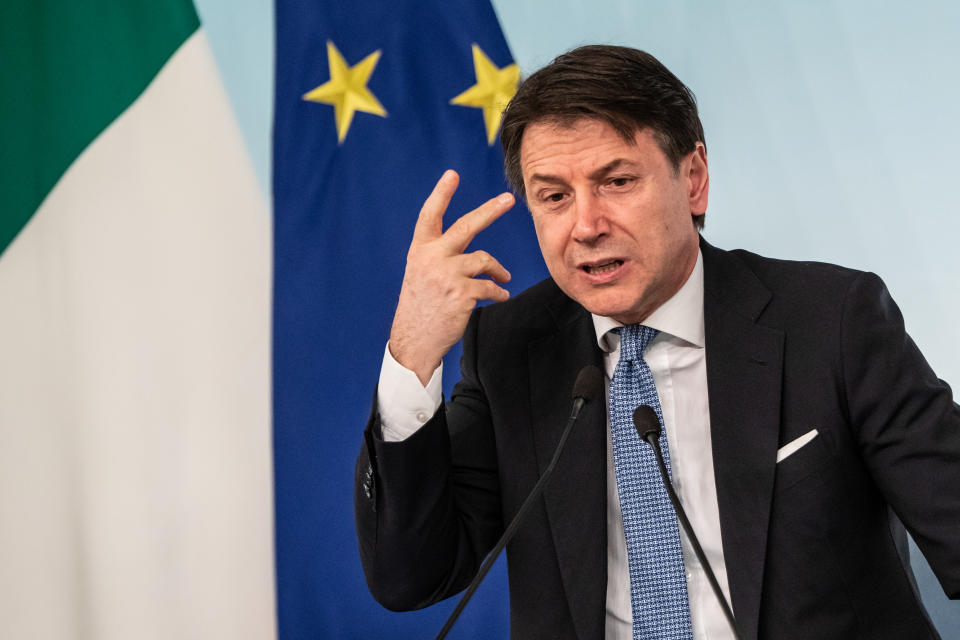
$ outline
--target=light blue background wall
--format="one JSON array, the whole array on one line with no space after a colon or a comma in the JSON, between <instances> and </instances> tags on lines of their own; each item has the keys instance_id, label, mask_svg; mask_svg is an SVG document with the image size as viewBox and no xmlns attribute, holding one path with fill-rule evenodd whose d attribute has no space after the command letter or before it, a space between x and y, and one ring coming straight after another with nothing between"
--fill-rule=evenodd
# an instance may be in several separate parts
<instances>
[{"instance_id":1,"label":"light blue background wall","mask_svg":"<svg viewBox=\"0 0 960 640\"><path fill-rule=\"evenodd\" d=\"M960 252L955 245L960 233L956 199L960 130L955 119L960 98L960 2L783 1L749 2L587 0L497 0L493 2L517 62L527 74L562 51L586 43L624 44L651 51L697 93L707 137L712 187L705 237L722 248L740 247L776 257L830 261L879 273L901 306L910 332L941 377L960 385L960 342L956 323L960 314ZM196 0L265 192L270 193L270 142L273 90L273 4L262 0ZM945 638L960 637L960 603L948 603L921 558L916 569L927 603Z\"/></svg>"}]
</instances>

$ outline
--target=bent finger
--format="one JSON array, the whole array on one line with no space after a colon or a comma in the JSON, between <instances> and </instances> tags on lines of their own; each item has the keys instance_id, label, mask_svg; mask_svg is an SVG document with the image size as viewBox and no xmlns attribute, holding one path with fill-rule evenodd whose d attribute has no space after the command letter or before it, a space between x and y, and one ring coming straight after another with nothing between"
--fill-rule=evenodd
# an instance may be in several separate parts
<instances>
[{"instance_id":1,"label":"bent finger","mask_svg":"<svg viewBox=\"0 0 960 640\"><path fill-rule=\"evenodd\" d=\"M508 300L510 296L509 292L492 281L485 279L474 279L472 289L472 296L476 301L487 300L502 302Z\"/></svg>"},{"instance_id":2,"label":"bent finger","mask_svg":"<svg viewBox=\"0 0 960 640\"><path fill-rule=\"evenodd\" d=\"M459 183L459 176L454 170L447 170L441 177L430 194L425 201L420 211L414 231L414 241L431 239L442 236L442 218Z\"/></svg>"},{"instance_id":3,"label":"bent finger","mask_svg":"<svg viewBox=\"0 0 960 640\"><path fill-rule=\"evenodd\" d=\"M511 278L511 274L502 264L486 251L478 250L461 257L461 267L466 275L473 277L481 275L487 275L497 282L502 283L508 282Z\"/></svg>"}]
</instances>

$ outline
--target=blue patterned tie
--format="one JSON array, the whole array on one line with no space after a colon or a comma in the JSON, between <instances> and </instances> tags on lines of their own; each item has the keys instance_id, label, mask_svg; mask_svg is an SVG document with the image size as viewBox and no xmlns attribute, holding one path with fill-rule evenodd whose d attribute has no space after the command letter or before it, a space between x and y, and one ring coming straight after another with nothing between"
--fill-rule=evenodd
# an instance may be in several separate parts
<instances>
[{"instance_id":1,"label":"blue patterned tie","mask_svg":"<svg viewBox=\"0 0 960 640\"><path fill-rule=\"evenodd\" d=\"M620 329L620 358L611 381L609 411L616 478L626 540L629 569L634 640L691 640L693 635L677 519L661 480L652 448L640 439L633 424L633 411L640 405L651 405L663 425L662 413L652 373L642 354L659 331L635 323ZM669 472L670 460L666 434L664 430L660 437L660 446Z\"/></svg>"}]
</instances>

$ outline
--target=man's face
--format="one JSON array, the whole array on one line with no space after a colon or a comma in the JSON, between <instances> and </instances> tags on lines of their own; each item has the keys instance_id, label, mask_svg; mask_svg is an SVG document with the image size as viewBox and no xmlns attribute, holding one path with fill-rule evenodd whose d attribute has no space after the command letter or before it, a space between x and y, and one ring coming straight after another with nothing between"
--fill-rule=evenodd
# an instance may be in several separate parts
<instances>
[{"instance_id":1,"label":"man's face","mask_svg":"<svg viewBox=\"0 0 960 640\"><path fill-rule=\"evenodd\" d=\"M690 216L707 210L708 177L705 150L701 145L682 160L676 172L649 130L637 132L631 145L605 122L584 118L564 127L547 121L527 126L521 142L521 163L527 201L548 270L560 288L594 314L612 317L625 324L640 322L675 293L687 279L696 262L699 236Z\"/></svg>"}]
</instances>

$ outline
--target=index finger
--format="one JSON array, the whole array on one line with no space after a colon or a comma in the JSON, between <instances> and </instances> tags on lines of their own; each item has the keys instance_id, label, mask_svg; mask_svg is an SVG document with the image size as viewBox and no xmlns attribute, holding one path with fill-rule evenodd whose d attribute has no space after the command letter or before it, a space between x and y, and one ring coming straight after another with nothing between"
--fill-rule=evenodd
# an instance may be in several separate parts
<instances>
[{"instance_id":1,"label":"index finger","mask_svg":"<svg viewBox=\"0 0 960 640\"><path fill-rule=\"evenodd\" d=\"M459 176L454 170L447 170L441 177L421 208L414 230L413 241L421 241L436 238L442 236L442 218L459 183Z\"/></svg>"},{"instance_id":2,"label":"index finger","mask_svg":"<svg viewBox=\"0 0 960 640\"><path fill-rule=\"evenodd\" d=\"M456 251L462 253L478 233L486 228L502 215L512 208L515 201L512 194L505 192L489 200L475 209L456 220L442 236L450 241Z\"/></svg>"}]
</instances>

